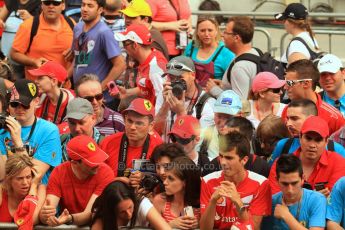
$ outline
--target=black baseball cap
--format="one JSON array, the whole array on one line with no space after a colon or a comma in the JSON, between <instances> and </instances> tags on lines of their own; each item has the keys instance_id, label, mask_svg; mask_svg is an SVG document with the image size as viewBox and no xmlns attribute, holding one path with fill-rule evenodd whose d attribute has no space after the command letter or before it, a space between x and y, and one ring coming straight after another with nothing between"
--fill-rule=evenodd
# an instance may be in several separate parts
<instances>
[{"instance_id":1,"label":"black baseball cap","mask_svg":"<svg viewBox=\"0 0 345 230\"><path fill-rule=\"evenodd\" d=\"M308 12L307 8L302 4L300 3L292 3L288 5L283 13L276 14L274 15L275 19L280 20L284 20L289 18L292 19L299 20L306 19Z\"/></svg>"},{"instance_id":2,"label":"black baseball cap","mask_svg":"<svg viewBox=\"0 0 345 230\"><path fill-rule=\"evenodd\" d=\"M29 106L32 100L38 96L38 88L36 84L33 81L25 79L18 79L14 84L14 85L11 90L11 93L10 102L18 102L26 106Z\"/></svg>"}]
</instances>

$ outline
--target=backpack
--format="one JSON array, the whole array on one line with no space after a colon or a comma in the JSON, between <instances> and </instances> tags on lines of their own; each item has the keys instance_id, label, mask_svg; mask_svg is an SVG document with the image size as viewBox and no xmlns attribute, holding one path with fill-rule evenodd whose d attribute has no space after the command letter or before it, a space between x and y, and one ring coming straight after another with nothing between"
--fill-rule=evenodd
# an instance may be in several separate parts
<instances>
[{"instance_id":1,"label":"backpack","mask_svg":"<svg viewBox=\"0 0 345 230\"><path fill-rule=\"evenodd\" d=\"M40 15L35 15L33 19L31 31L30 36L29 44L27 49L25 53L28 53L30 50L32 42L37 33L39 25L39 19ZM63 14L64 18L70 27L73 32L74 24L74 23L72 19L64 15Z\"/></svg>"},{"instance_id":2,"label":"backpack","mask_svg":"<svg viewBox=\"0 0 345 230\"><path fill-rule=\"evenodd\" d=\"M263 53L260 49L256 48L254 48L259 54L259 56L253 54L247 53L242 54L236 57L231 63L228 69L227 74L227 79L231 84L231 71L236 62L243 60L249 61L255 63L257 66L257 73L266 71L275 74L279 79L283 80L285 79L284 74L285 76L285 69L282 63L273 58L269 52L267 52Z\"/></svg>"},{"instance_id":3,"label":"backpack","mask_svg":"<svg viewBox=\"0 0 345 230\"><path fill-rule=\"evenodd\" d=\"M281 155L286 154L290 153L289 152L289 150L293 142L294 138L289 138L284 145L282 149ZM327 146L327 150L332 151L336 150L335 149L334 145L334 141L330 140L329 139Z\"/></svg>"},{"instance_id":4,"label":"backpack","mask_svg":"<svg viewBox=\"0 0 345 230\"><path fill-rule=\"evenodd\" d=\"M212 96L207 93L204 93L195 105L196 113L196 117L199 121L201 117L201 114L205 105L206 101Z\"/></svg>"},{"instance_id":5,"label":"backpack","mask_svg":"<svg viewBox=\"0 0 345 230\"><path fill-rule=\"evenodd\" d=\"M310 55L310 60L314 62L313 63L317 65L318 61L327 53L320 51L321 52L316 52L309 47L309 46L303 38L299 37L294 37L290 42L287 48L286 54L286 58L288 61L288 51L290 46L293 41L300 41L307 49Z\"/></svg>"}]
</instances>

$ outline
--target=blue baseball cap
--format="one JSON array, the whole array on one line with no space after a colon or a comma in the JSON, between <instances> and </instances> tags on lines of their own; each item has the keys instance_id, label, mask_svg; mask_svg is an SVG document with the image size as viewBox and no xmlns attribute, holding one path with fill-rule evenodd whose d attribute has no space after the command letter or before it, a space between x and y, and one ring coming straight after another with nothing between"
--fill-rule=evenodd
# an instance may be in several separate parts
<instances>
[{"instance_id":1,"label":"blue baseball cap","mask_svg":"<svg viewBox=\"0 0 345 230\"><path fill-rule=\"evenodd\" d=\"M217 99L214 105L214 112L217 113L222 113L232 115L237 115L242 109L242 102L240 96L236 94L233 90L225 90L227 91L223 91Z\"/></svg>"}]
</instances>

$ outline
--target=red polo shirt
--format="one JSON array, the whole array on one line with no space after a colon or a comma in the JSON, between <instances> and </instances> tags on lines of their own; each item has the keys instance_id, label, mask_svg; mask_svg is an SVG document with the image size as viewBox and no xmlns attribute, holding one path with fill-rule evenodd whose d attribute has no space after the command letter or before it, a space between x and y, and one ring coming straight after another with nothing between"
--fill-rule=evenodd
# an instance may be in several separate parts
<instances>
[{"instance_id":1,"label":"red polo shirt","mask_svg":"<svg viewBox=\"0 0 345 230\"><path fill-rule=\"evenodd\" d=\"M316 93L317 97L317 101L316 104L318 112L318 116L324 119L328 124L330 132L330 135L345 125L345 120L341 113L335 108L327 103L323 101L320 95ZM287 107L288 109L287 105L282 112L282 117L284 121L286 121L287 113Z\"/></svg>"},{"instance_id":2,"label":"red polo shirt","mask_svg":"<svg viewBox=\"0 0 345 230\"><path fill-rule=\"evenodd\" d=\"M316 166L306 182L312 185L313 189L315 184L319 182L327 182L326 186L331 191L333 187L337 180L345 175L345 160L342 156L335 152L325 150L322 154ZM280 191L280 189L276 177L276 160L271 169L269 176L269 180L272 191L272 195ZM296 156L300 157L301 148L298 148L293 154Z\"/></svg>"}]
</instances>

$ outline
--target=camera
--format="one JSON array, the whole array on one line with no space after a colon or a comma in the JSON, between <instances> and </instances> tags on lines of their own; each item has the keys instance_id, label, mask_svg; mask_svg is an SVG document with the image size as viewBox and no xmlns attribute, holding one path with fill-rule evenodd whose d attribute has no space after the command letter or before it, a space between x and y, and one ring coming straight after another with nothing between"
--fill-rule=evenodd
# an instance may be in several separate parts
<instances>
[{"instance_id":1,"label":"camera","mask_svg":"<svg viewBox=\"0 0 345 230\"><path fill-rule=\"evenodd\" d=\"M182 97L183 91L186 91L187 89L187 84L185 80L181 79L178 80L173 82L171 82L172 91L173 95L179 99L183 98Z\"/></svg>"},{"instance_id":2,"label":"camera","mask_svg":"<svg viewBox=\"0 0 345 230\"><path fill-rule=\"evenodd\" d=\"M163 184L159 176L155 173L145 173L145 174L140 184L140 188L141 187L148 191L152 191L159 185L163 185Z\"/></svg>"},{"instance_id":3,"label":"camera","mask_svg":"<svg viewBox=\"0 0 345 230\"><path fill-rule=\"evenodd\" d=\"M6 120L6 115L4 114L0 114L0 129L5 129L7 127Z\"/></svg>"}]
</instances>

